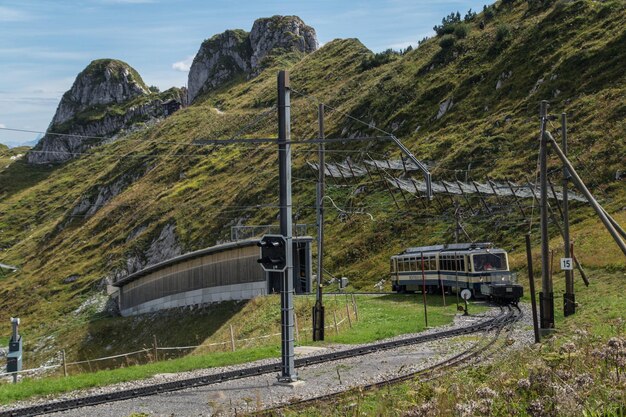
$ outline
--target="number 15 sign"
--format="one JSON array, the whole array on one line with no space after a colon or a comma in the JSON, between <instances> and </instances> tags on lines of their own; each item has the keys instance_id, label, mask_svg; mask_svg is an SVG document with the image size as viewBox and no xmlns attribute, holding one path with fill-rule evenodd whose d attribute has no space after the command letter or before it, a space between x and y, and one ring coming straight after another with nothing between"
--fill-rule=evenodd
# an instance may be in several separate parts
<instances>
[{"instance_id":1,"label":"number 15 sign","mask_svg":"<svg viewBox=\"0 0 626 417\"><path fill-rule=\"evenodd\" d=\"M573 259L571 258L561 258L560 260L561 270L573 270Z\"/></svg>"}]
</instances>

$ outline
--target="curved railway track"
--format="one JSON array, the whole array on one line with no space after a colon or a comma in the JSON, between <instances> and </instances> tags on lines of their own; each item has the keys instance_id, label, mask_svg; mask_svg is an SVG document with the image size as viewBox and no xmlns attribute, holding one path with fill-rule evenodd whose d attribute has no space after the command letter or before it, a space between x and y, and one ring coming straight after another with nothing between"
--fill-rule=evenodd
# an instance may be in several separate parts
<instances>
[{"instance_id":1,"label":"curved railway track","mask_svg":"<svg viewBox=\"0 0 626 417\"><path fill-rule=\"evenodd\" d=\"M0 412L0 417L35 416L106 403L160 394L169 392L215 384L227 381L276 372L280 372L281 363L271 364L252 367L210 375L128 389L110 393L86 396L81 398L63 400ZM465 327L418 335L410 338L378 343L330 353L295 360L295 368L359 356L404 346L413 345L446 338L484 331L495 330L499 333L507 324L517 320L513 310L509 311L493 318ZM399 382L399 379L391 381L385 383Z\"/></svg>"},{"instance_id":2,"label":"curved railway track","mask_svg":"<svg viewBox=\"0 0 626 417\"><path fill-rule=\"evenodd\" d=\"M273 412L287 408L290 410L298 410L314 404L320 402L327 404L336 402L342 397L358 391L369 391L386 386L419 378L420 380L425 381L433 379L443 374L448 368L457 367L461 364L465 367L469 366L468 361L478 358L479 356L488 357L489 351L493 349L502 331L511 326L522 317L523 313L518 309L517 311L510 308L508 313L493 320L493 327L485 329L485 331L494 331L494 335L484 343L478 342L466 350L446 360L426 368L407 374L379 382L362 386L352 388L346 391L342 391L311 398L291 403L287 406L276 406L256 413L252 413L253 416L260 417L274 415Z\"/></svg>"}]
</instances>

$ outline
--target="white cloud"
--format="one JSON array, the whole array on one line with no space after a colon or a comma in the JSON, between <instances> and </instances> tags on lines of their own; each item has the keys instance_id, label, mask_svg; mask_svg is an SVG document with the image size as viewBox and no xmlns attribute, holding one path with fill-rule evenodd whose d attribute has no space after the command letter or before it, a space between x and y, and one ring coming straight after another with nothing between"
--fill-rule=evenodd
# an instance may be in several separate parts
<instances>
[{"instance_id":1,"label":"white cloud","mask_svg":"<svg viewBox=\"0 0 626 417\"><path fill-rule=\"evenodd\" d=\"M6 125L5 125L1 123L0 124L0 128L6 128Z\"/></svg>"},{"instance_id":2,"label":"white cloud","mask_svg":"<svg viewBox=\"0 0 626 417\"><path fill-rule=\"evenodd\" d=\"M187 58L183 60L172 64L172 68L177 71L184 72L188 72L190 68L194 58L194 56L188 56Z\"/></svg>"}]
</instances>

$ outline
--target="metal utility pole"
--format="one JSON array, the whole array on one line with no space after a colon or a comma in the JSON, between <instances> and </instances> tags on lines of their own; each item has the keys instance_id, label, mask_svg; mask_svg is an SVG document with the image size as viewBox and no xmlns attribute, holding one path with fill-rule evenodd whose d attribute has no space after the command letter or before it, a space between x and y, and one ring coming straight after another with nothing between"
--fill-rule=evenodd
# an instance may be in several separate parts
<instances>
[{"instance_id":1,"label":"metal utility pole","mask_svg":"<svg viewBox=\"0 0 626 417\"><path fill-rule=\"evenodd\" d=\"M317 283L316 302L313 311L313 341L324 340L324 309L322 301L323 252L324 230L324 205L323 201L324 195L325 171L325 144L320 142L318 148L319 163L318 170L317 199L318 252L317 267ZM318 107L319 129L319 139L325 139L324 126L324 105L322 102Z\"/></svg>"},{"instance_id":2,"label":"metal utility pole","mask_svg":"<svg viewBox=\"0 0 626 417\"><path fill-rule=\"evenodd\" d=\"M279 174L280 196L280 231L286 242L285 253L286 269L283 275L281 290L281 354L282 364L279 382L289 383L298 381L294 361L294 337L293 262L292 210L291 173L291 157L290 106L290 85L288 72L280 71L278 75L278 120Z\"/></svg>"},{"instance_id":3,"label":"metal utility pole","mask_svg":"<svg viewBox=\"0 0 626 417\"><path fill-rule=\"evenodd\" d=\"M548 202L547 181L547 141L545 136L548 102L544 100L540 106L540 196L541 218L541 250L542 272L542 291L540 294L540 321L541 329L546 330L554 328L554 305L552 281L549 272L550 268L549 259L548 211L547 202Z\"/></svg>"},{"instance_id":4,"label":"metal utility pole","mask_svg":"<svg viewBox=\"0 0 626 417\"><path fill-rule=\"evenodd\" d=\"M604 210L598 203L585 185L568 159L558 145L556 141L549 132L545 131L546 140L549 140L553 148L561 160L568 170L572 180L579 190L586 198L604 225L607 230L611 235L622 252L626 255L626 244L620 237L621 232L614 226ZM620 230L622 228L618 225L617 225Z\"/></svg>"},{"instance_id":5,"label":"metal utility pole","mask_svg":"<svg viewBox=\"0 0 626 417\"><path fill-rule=\"evenodd\" d=\"M571 258L571 245L569 223L568 184L570 177L569 171L567 169L564 164L563 169L563 188L562 192L563 196L563 225L564 253L564 258ZM566 287L564 297L564 316L568 316L575 313L575 304L574 283L573 270L565 270L565 279ZM562 113L561 117L562 131L562 143L564 155L567 155L567 117L566 113Z\"/></svg>"},{"instance_id":6,"label":"metal utility pole","mask_svg":"<svg viewBox=\"0 0 626 417\"><path fill-rule=\"evenodd\" d=\"M455 214L455 232L454 230L455 243L459 243L460 223L460 219L459 221L460 214L459 212L460 208L458 203L455 199L454 203L455 209L454 216Z\"/></svg>"},{"instance_id":7,"label":"metal utility pole","mask_svg":"<svg viewBox=\"0 0 626 417\"><path fill-rule=\"evenodd\" d=\"M425 277L425 273L424 258L423 253L424 252L420 253L421 257L422 280L422 295L424 307L425 327L426 328L428 328L428 324L427 305L426 292Z\"/></svg>"}]
</instances>

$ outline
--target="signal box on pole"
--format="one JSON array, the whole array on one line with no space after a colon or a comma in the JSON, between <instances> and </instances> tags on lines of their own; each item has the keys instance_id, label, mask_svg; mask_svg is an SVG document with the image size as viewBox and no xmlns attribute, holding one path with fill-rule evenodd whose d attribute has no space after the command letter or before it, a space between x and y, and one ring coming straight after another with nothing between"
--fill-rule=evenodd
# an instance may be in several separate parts
<instances>
[{"instance_id":1,"label":"signal box on pole","mask_svg":"<svg viewBox=\"0 0 626 417\"><path fill-rule=\"evenodd\" d=\"M283 235L272 235L268 234L263 236L261 240L257 244L261 249L261 257L257 261L266 272L284 272L286 269L286 241Z\"/></svg>"}]
</instances>

